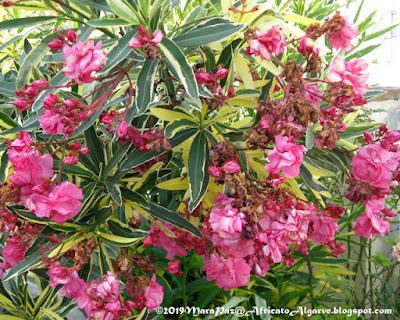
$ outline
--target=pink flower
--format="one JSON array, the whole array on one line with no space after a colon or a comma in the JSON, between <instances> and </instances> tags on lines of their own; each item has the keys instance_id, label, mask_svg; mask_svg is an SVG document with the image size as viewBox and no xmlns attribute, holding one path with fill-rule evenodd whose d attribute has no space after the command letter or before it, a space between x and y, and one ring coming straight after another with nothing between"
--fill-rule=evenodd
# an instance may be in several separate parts
<instances>
[{"instance_id":1,"label":"pink flower","mask_svg":"<svg viewBox=\"0 0 400 320\"><path fill-rule=\"evenodd\" d=\"M29 209L39 217L46 217L62 225L66 221L76 216L82 206L83 195L82 190L72 183L65 181L53 188L48 195L36 194L31 194L29 201L31 205Z\"/></svg>"},{"instance_id":2,"label":"pink flower","mask_svg":"<svg viewBox=\"0 0 400 320\"><path fill-rule=\"evenodd\" d=\"M45 111L43 115L39 118L39 121L44 133L51 134L62 134L64 131L64 126L63 122L64 118L61 114L53 110L49 109L45 109Z\"/></svg>"},{"instance_id":3,"label":"pink flower","mask_svg":"<svg viewBox=\"0 0 400 320\"><path fill-rule=\"evenodd\" d=\"M74 153L70 153L64 160L64 162L66 165L70 165L71 166L77 164L79 162L78 155Z\"/></svg>"},{"instance_id":4,"label":"pink flower","mask_svg":"<svg viewBox=\"0 0 400 320\"><path fill-rule=\"evenodd\" d=\"M13 166L15 172L10 178L12 183L18 186L24 186L30 184L34 185L43 183L45 179L48 179L54 176L53 169L53 158L48 154L41 155L39 151L35 149L32 149L26 152L19 152L14 149L9 149L7 153Z\"/></svg>"},{"instance_id":5,"label":"pink flower","mask_svg":"<svg viewBox=\"0 0 400 320\"><path fill-rule=\"evenodd\" d=\"M233 235L241 235L243 226L247 224L244 213L240 212L236 208L232 208L230 204L221 209L214 208L210 214L209 224L213 231L218 233L220 237L225 238L229 238Z\"/></svg>"},{"instance_id":6,"label":"pink flower","mask_svg":"<svg viewBox=\"0 0 400 320\"><path fill-rule=\"evenodd\" d=\"M30 150L31 150L32 139L29 133L26 132L21 130L20 133L20 134L17 139L13 140L11 144L12 149L13 149L18 152L26 152Z\"/></svg>"},{"instance_id":7,"label":"pink flower","mask_svg":"<svg viewBox=\"0 0 400 320\"><path fill-rule=\"evenodd\" d=\"M68 282L66 282L59 292L63 295L68 298L74 298L77 303L77 305L80 309L84 308L88 305L90 301L88 296L86 292L86 289L88 285L84 280L79 277L76 271L70 274L72 275L69 278Z\"/></svg>"},{"instance_id":8,"label":"pink flower","mask_svg":"<svg viewBox=\"0 0 400 320\"><path fill-rule=\"evenodd\" d=\"M276 146L273 150L269 152L268 157L270 163L265 166L265 170L270 173L278 173L282 170L283 174L288 178L292 178L299 175L300 167L304 157L303 153L307 151L307 149L305 146L293 144L293 137L276 136L275 140L276 142Z\"/></svg>"},{"instance_id":9,"label":"pink flower","mask_svg":"<svg viewBox=\"0 0 400 320\"><path fill-rule=\"evenodd\" d=\"M167 251L166 259L173 260L177 256L186 256L187 254L186 250L181 244L176 241L177 239L169 237L161 229L156 227L153 224L149 232L149 236L144 240L144 245L147 246L151 244L155 246L163 249ZM164 224L168 229L172 229L172 225L165 223Z\"/></svg>"},{"instance_id":10,"label":"pink flower","mask_svg":"<svg viewBox=\"0 0 400 320\"><path fill-rule=\"evenodd\" d=\"M343 24L342 28L338 31L333 33L328 34L328 39L332 47L336 49L340 49L346 52L352 50L353 46L350 42L350 41L358 36L358 30L356 26L352 23L348 21L347 17L342 17L338 14L334 15L337 16L341 18Z\"/></svg>"},{"instance_id":11,"label":"pink flower","mask_svg":"<svg viewBox=\"0 0 400 320\"><path fill-rule=\"evenodd\" d=\"M338 56L331 64L327 75L326 80L332 82L343 82L344 84L352 86L355 95L359 94L363 95L367 92L368 86L366 82L368 78L368 74L363 72L368 68L367 62L363 60L358 58L354 58L349 61L345 61L342 57Z\"/></svg>"},{"instance_id":12,"label":"pink flower","mask_svg":"<svg viewBox=\"0 0 400 320\"><path fill-rule=\"evenodd\" d=\"M229 70L225 68L222 68L218 69L215 73L216 79L223 79L228 75L229 71Z\"/></svg>"},{"instance_id":13,"label":"pink flower","mask_svg":"<svg viewBox=\"0 0 400 320\"><path fill-rule=\"evenodd\" d=\"M27 247L25 246L21 246L20 244L16 244L10 243L12 244L8 244L3 248L2 253L2 255L4 259L4 263L2 268L5 269L12 267L13 267L19 263L24 260L24 256L27 249Z\"/></svg>"},{"instance_id":14,"label":"pink flower","mask_svg":"<svg viewBox=\"0 0 400 320\"><path fill-rule=\"evenodd\" d=\"M389 230L390 226L390 222L386 219L382 217L385 200L384 196L373 195L369 200L364 203L366 211L358 218L356 220L353 225L353 230L357 236L361 236L372 239L376 235L382 235L386 234Z\"/></svg>"},{"instance_id":15,"label":"pink flower","mask_svg":"<svg viewBox=\"0 0 400 320\"><path fill-rule=\"evenodd\" d=\"M179 265L180 261L179 260L175 260L175 261L169 263L168 268L169 272L173 274L177 274L179 271Z\"/></svg>"},{"instance_id":16,"label":"pink flower","mask_svg":"<svg viewBox=\"0 0 400 320\"><path fill-rule=\"evenodd\" d=\"M233 174L238 172L241 171L241 168L235 157L234 159L226 162L221 167L223 171L227 174Z\"/></svg>"},{"instance_id":17,"label":"pink flower","mask_svg":"<svg viewBox=\"0 0 400 320\"><path fill-rule=\"evenodd\" d=\"M392 187L393 173L397 168L399 163L400 154L391 152L383 148L378 144L371 144L364 147L361 147L352 160L352 174L354 179L366 182L378 188L388 189L391 185Z\"/></svg>"},{"instance_id":18,"label":"pink flower","mask_svg":"<svg viewBox=\"0 0 400 320\"><path fill-rule=\"evenodd\" d=\"M76 269L68 268L57 263L48 269L47 274L49 276L50 280L50 287L54 287L60 284L65 284L70 280L71 276L71 275L75 270Z\"/></svg>"},{"instance_id":19,"label":"pink flower","mask_svg":"<svg viewBox=\"0 0 400 320\"><path fill-rule=\"evenodd\" d=\"M304 95L305 97L310 103L314 109L318 110L318 103L323 101L323 99L319 97L323 95L322 94L320 90L314 85L311 85L307 83L304 87L307 91L304 91Z\"/></svg>"},{"instance_id":20,"label":"pink flower","mask_svg":"<svg viewBox=\"0 0 400 320\"><path fill-rule=\"evenodd\" d=\"M208 169L208 172L212 177L217 178L221 178L223 175L223 173L219 167L214 166L210 166Z\"/></svg>"},{"instance_id":21,"label":"pink flower","mask_svg":"<svg viewBox=\"0 0 400 320\"><path fill-rule=\"evenodd\" d=\"M150 312L154 310L161 305L162 302L164 297L163 286L159 285L156 281L156 277L154 273L151 279L151 284L146 290L144 294L145 301L144 304L148 308Z\"/></svg>"},{"instance_id":22,"label":"pink flower","mask_svg":"<svg viewBox=\"0 0 400 320\"><path fill-rule=\"evenodd\" d=\"M50 95L44 98L43 102L45 106L45 107L49 108L53 108L55 105L56 104L60 102L59 97L51 93L50 94Z\"/></svg>"},{"instance_id":23,"label":"pink flower","mask_svg":"<svg viewBox=\"0 0 400 320\"><path fill-rule=\"evenodd\" d=\"M325 244L329 242L334 240L335 233L339 231L337 221L333 219L326 214L319 215L312 215L312 224L314 232L311 238L316 244L320 245Z\"/></svg>"},{"instance_id":24,"label":"pink flower","mask_svg":"<svg viewBox=\"0 0 400 320\"><path fill-rule=\"evenodd\" d=\"M71 42L75 43L77 38L77 36L75 32L76 31L70 30L72 29L67 29L66 36L67 39Z\"/></svg>"},{"instance_id":25,"label":"pink flower","mask_svg":"<svg viewBox=\"0 0 400 320\"><path fill-rule=\"evenodd\" d=\"M297 48L300 53L305 56L308 56L312 54L317 55L319 54L319 50L318 48L308 44L308 41L311 41L311 39L309 39L305 36L303 37L302 37Z\"/></svg>"},{"instance_id":26,"label":"pink flower","mask_svg":"<svg viewBox=\"0 0 400 320\"><path fill-rule=\"evenodd\" d=\"M93 82L96 78L92 76L92 72L101 70L105 62L105 58L106 54L101 49L102 41L98 42L95 47L93 40L88 40L85 44L78 41L75 45L71 46L64 46L63 51L65 62L66 64L64 69L64 73L67 78L76 80L75 81L79 84L89 83Z\"/></svg>"},{"instance_id":27,"label":"pink flower","mask_svg":"<svg viewBox=\"0 0 400 320\"><path fill-rule=\"evenodd\" d=\"M54 51L58 51L62 49L64 44L60 40L54 39L52 41L47 44L50 49Z\"/></svg>"},{"instance_id":28,"label":"pink flower","mask_svg":"<svg viewBox=\"0 0 400 320\"><path fill-rule=\"evenodd\" d=\"M30 109L31 105L31 103L28 99L24 97L21 97L19 98L13 102L13 105L19 109L19 112L25 111Z\"/></svg>"},{"instance_id":29,"label":"pink flower","mask_svg":"<svg viewBox=\"0 0 400 320\"><path fill-rule=\"evenodd\" d=\"M139 32L140 36L136 37L133 38L129 43L129 47L134 48L141 48L145 46L151 42L154 46L161 42L164 36L161 30L158 30L154 32L151 38L149 32L142 26L139 27Z\"/></svg>"},{"instance_id":30,"label":"pink flower","mask_svg":"<svg viewBox=\"0 0 400 320\"><path fill-rule=\"evenodd\" d=\"M257 39L253 39L247 40L249 45L246 50L247 55L261 56L262 59L271 60L272 58L271 54L274 53L275 56L277 56L282 53L283 53L287 44L284 33L282 31L279 26L273 26L269 31L263 34L260 31L256 30Z\"/></svg>"},{"instance_id":31,"label":"pink flower","mask_svg":"<svg viewBox=\"0 0 400 320\"><path fill-rule=\"evenodd\" d=\"M127 133L127 125L125 121L121 121L119 124L117 132L117 136L120 138L124 137Z\"/></svg>"},{"instance_id":32,"label":"pink flower","mask_svg":"<svg viewBox=\"0 0 400 320\"><path fill-rule=\"evenodd\" d=\"M215 81L214 77L215 76L209 73L203 72L202 71L200 72L195 74L196 79L199 84L207 84L207 83Z\"/></svg>"},{"instance_id":33,"label":"pink flower","mask_svg":"<svg viewBox=\"0 0 400 320\"><path fill-rule=\"evenodd\" d=\"M220 257L218 254L214 253L209 257L203 257L204 263L203 270L206 271L208 281L216 280L216 285L221 288L227 290L240 287L241 286L246 286L250 281L250 273L251 269L244 259L240 258L231 257L225 258Z\"/></svg>"},{"instance_id":34,"label":"pink flower","mask_svg":"<svg viewBox=\"0 0 400 320\"><path fill-rule=\"evenodd\" d=\"M382 218L374 215L370 218L365 212L361 216L356 219L353 225L353 229L356 235L372 239L376 235L383 235L388 232L390 227L390 223Z\"/></svg>"}]
</instances>

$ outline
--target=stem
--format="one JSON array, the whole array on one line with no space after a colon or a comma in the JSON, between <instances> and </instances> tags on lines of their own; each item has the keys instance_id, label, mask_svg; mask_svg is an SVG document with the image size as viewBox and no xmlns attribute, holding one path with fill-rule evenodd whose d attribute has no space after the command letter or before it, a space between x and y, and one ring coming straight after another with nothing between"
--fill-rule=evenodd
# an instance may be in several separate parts
<instances>
[{"instance_id":1,"label":"stem","mask_svg":"<svg viewBox=\"0 0 400 320\"><path fill-rule=\"evenodd\" d=\"M370 299L371 307L374 311L375 307L375 301L373 283L373 279L371 275L372 273L372 240L373 239L369 240L369 245L368 263L369 275L368 273L369 278L370 290ZM372 315L372 319L376 320L376 316L373 312Z\"/></svg>"},{"instance_id":2,"label":"stem","mask_svg":"<svg viewBox=\"0 0 400 320\"><path fill-rule=\"evenodd\" d=\"M186 311L187 303L186 285L186 280L189 269L185 264L185 268L184 273L182 277L182 291L183 297L182 295L183 302L183 306L185 309ZM187 314L185 311L184 315L184 319L187 320Z\"/></svg>"},{"instance_id":3,"label":"stem","mask_svg":"<svg viewBox=\"0 0 400 320\"><path fill-rule=\"evenodd\" d=\"M310 257L308 255L307 259L307 263L309 272L308 282L310 289L313 286L312 281L312 266ZM313 290L311 290L310 293L310 299L311 305L313 309L315 308L314 301Z\"/></svg>"}]
</instances>

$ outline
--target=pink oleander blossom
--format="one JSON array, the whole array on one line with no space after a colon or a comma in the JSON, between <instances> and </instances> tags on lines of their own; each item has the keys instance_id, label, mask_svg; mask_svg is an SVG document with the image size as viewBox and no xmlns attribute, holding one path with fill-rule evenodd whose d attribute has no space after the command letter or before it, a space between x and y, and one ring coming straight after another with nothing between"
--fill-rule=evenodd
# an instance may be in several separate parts
<instances>
[{"instance_id":1,"label":"pink oleander blossom","mask_svg":"<svg viewBox=\"0 0 400 320\"><path fill-rule=\"evenodd\" d=\"M162 286L156 282L156 278L155 274L152 275L150 287L148 286L144 294L145 302L144 300L144 305L148 308L150 312L154 310L161 305L162 302L164 298L163 286Z\"/></svg>"},{"instance_id":2,"label":"pink oleander blossom","mask_svg":"<svg viewBox=\"0 0 400 320\"><path fill-rule=\"evenodd\" d=\"M233 174L238 172L241 171L241 168L235 157L234 159L226 162L222 165L221 169L227 174Z\"/></svg>"},{"instance_id":3,"label":"pink oleander blossom","mask_svg":"<svg viewBox=\"0 0 400 320\"><path fill-rule=\"evenodd\" d=\"M16 244L10 243L12 244L8 244L3 248L2 253L2 255L4 259L4 262L2 266L2 269L6 269L12 267L13 267L19 263L24 260L24 258L27 248L27 246L21 246L20 244Z\"/></svg>"},{"instance_id":4,"label":"pink oleander blossom","mask_svg":"<svg viewBox=\"0 0 400 320\"><path fill-rule=\"evenodd\" d=\"M400 153L391 152L383 148L378 144L371 144L364 147L361 147L352 160L352 174L355 179L368 183L378 188L387 189L391 186L393 186L393 172L398 168L400 157Z\"/></svg>"},{"instance_id":5,"label":"pink oleander blossom","mask_svg":"<svg viewBox=\"0 0 400 320\"><path fill-rule=\"evenodd\" d=\"M233 235L241 235L243 228L247 223L245 219L245 215L237 209L230 206L232 205L226 205L223 209L218 209L214 208L211 212L209 222L210 226L213 231L218 233L220 237L225 238L229 238Z\"/></svg>"},{"instance_id":6,"label":"pink oleander blossom","mask_svg":"<svg viewBox=\"0 0 400 320\"><path fill-rule=\"evenodd\" d=\"M338 222L326 214L319 215L313 215L312 218L313 233L311 238L316 244L321 245L326 244L334 240L335 233L339 231L338 226Z\"/></svg>"},{"instance_id":7,"label":"pink oleander blossom","mask_svg":"<svg viewBox=\"0 0 400 320\"><path fill-rule=\"evenodd\" d=\"M293 143L293 137L275 136L276 146L273 150L269 152L268 157L270 163L265 166L265 170L270 173L276 174L282 171L284 175L288 178L292 178L298 176L300 171L300 167L304 157L303 153L307 151L306 147L302 145L297 145Z\"/></svg>"},{"instance_id":8,"label":"pink oleander blossom","mask_svg":"<svg viewBox=\"0 0 400 320\"><path fill-rule=\"evenodd\" d=\"M64 69L64 73L67 78L75 80L79 84L89 83L94 82L96 78L92 76L92 72L101 70L105 62L106 53L101 50L102 43L100 40L95 46L93 41L89 39L85 44L78 41L72 46L64 46L63 51L65 62L66 64Z\"/></svg>"},{"instance_id":9,"label":"pink oleander blossom","mask_svg":"<svg viewBox=\"0 0 400 320\"><path fill-rule=\"evenodd\" d=\"M204 263L203 269L206 273L207 279L210 281L216 280L216 284L217 286L226 290L242 286L246 286L250 281L250 273L251 269L244 259L229 256L228 258L223 258L214 252L210 257L203 257Z\"/></svg>"},{"instance_id":10,"label":"pink oleander blossom","mask_svg":"<svg viewBox=\"0 0 400 320\"><path fill-rule=\"evenodd\" d=\"M26 197L26 203L28 204L28 208L39 217L46 217L62 225L66 221L76 216L82 206L83 195L82 190L72 183L65 181L53 188L48 195L34 193Z\"/></svg>"},{"instance_id":11,"label":"pink oleander blossom","mask_svg":"<svg viewBox=\"0 0 400 320\"><path fill-rule=\"evenodd\" d=\"M10 176L10 181L14 184L21 187L30 184L34 185L43 183L45 179L48 179L54 176L53 169L53 158L48 154L41 155L39 151L33 148L25 152L19 152L13 148L7 151L11 163L12 163L15 173Z\"/></svg>"},{"instance_id":12,"label":"pink oleander blossom","mask_svg":"<svg viewBox=\"0 0 400 320\"><path fill-rule=\"evenodd\" d=\"M329 34L328 35L328 39L331 45L334 49L338 49L342 50L346 52L350 51L353 47L353 46L350 41L354 39L358 36L358 31L357 26L350 22L348 20L346 17L342 17L337 14L336 16L339 16L342 20L343 27L337 32Z\"/></svg>"},{"instance_id":13,"label":"pink oleander blossom","mask_svg":"<svg viewBox=\"0 0 400 320\"><path fill-rule=\"evenodd\" d=\"M326 80L332 82L341 82L352 87L355 95L363 95L367 92L368 86L366 82L368 78L368 74L363 72L367 70L368 66L367 62L363 60L358 58L354 58L346 62L342 57L338 56L331 64L327 75Z\"/></svg>"},{"instance_id":14,"label":"pink oleander blossom","mask_svg":"<svg viewBox=\"0 0 400 320\"><path fill-rule=\"evenodd\" d=\"M145 46L150 43L151 43L155 46L161 42L164 36L161 30L156 30L150 38L150 36L149 32L142 26L139 27L139 32L140 36L136 37L133 38L129 43L129 47L137 49L137 48L141 48Z\"/></svg>"},{"instance_id":15,"label":"pink oleander blossom","mask_svg":"<svg viewBox=\"0 0 400 320\"><path fill-rule=\"evenodd\" d=\"M283 31L281 30L279 26L273 26L270 30L265 33L262 33L258 30L255 32L257 37L256 39L251 39L247 40L249 47L247 47L246 52L248 55L261 56L261 58L270 61L272 58L271 53L277 56L284 52L285 48L287 45Z\"/></svg>"},{"instance_id":16,"label":"pink oleander blossom","mask_svg":"<svg viewBox=\"0 0 400 320\"><path fill-rule=\"evenodd\" d=\"M62 134L64 131L65 127L63 122L64 118L62 115L54 110L50 109L45 109L44 113L39 119L40 124L43 130L43 133L52 134Z\"/></svg>"}]
</instances>

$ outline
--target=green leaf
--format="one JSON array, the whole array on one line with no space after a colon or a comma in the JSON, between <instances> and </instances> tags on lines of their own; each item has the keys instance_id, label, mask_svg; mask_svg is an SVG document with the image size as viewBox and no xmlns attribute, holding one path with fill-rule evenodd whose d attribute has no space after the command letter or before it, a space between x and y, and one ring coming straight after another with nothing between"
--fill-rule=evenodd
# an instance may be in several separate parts
<instances>
[{"instance_id":1,"label":"green leaf","mask_svg":"<svg viewBox=\"0 0 400 320\"><path fill-rule=\"evenodd\" d=\"M106 242L118 247L126 247L132 245L138 241L144 238L147 234L147 233L138 238L128 238L101 232L97 235L99 235L99 237L106 241Z\"/></svg>"},{"instance_id":2,"label":"green leaf","mask_svg":"<svg viewBox=\"0 0 400 320\"><path fill-rule=\"evenodd\" d=\"M2 112L0 112L0 126L1 126L8 129L18 127L18 124L11 118L6 114ZM0 85L1 87L1 82Z\"/></svg>"},{"instance_id":3,"label":"green leaf","mask_svg":"<svg viewBox=\"0 0 400 320\"><path fill-rule=\"evenodd\" d=\"M165 138L170 139L174 137L176 133L184 129L191 128L195 128L199 125L187 119L179 119L171 122L166 126L164 134L165 134Z\"/></svg>"},{"instance_id":4,"label":"green leaf","mask_svg":"<svg viewBox=\"0 0 400 320\"><path fill-rule=\"evenodd\" d=\"M311 189L312 189L319 193L319 192L324 191L329 191L326 188L314 182L312 178L314 178L313 177L310 171L303 165L300 168L300 175L308 188Z\"/></svg>"},{"instance_id":5,"label":"green leaf","mask_svg":"<svg viewBox=\"0 0 400 320\"><path fill-rule=\"evenodd\" d=\"M97 224L102 224L106 222L111 216L113 212L112 204L107 206L103 207L95 211L95 219Z\"/></svg>"},{"instance_id":6,"label":"green leaf","mask_svg":"<svg viewBox=\"0 0 400 320\"><path fill-rule=\"evenodd\" d=\"M120 175L122 175L126 172L130 171L131 169L140 165L163 154L168 150L159 150L161 151L153 150L143 152L136 150L129 154L125 161L121 164L120 171ZM194 135L199 130L195 129L186 129L178 132L172 140L171 144L172 148L176 147Z\"/></svg>"},{"instance_id":7,"label":"green leaf","mask_svg":"<svg viewBox=\"0 0 400 320\"><path fill-rule=\"evenodd\" d=\"M111 219L107 222L110 232L115 235L126 238L134 238L138 239L146 237L148 233L142 230L138 229L134 229L116 219Z\"/></svg>"},{"instance_id":8,"label":"green leaf","mask_svg":"<svg viewBox=\"0 0 400 320\"><path fill-rule=\"evenodd\" d=\"M123 19L117 18L103 18L101 19L89 20L88 19L87 24L94 27L110 27L127 26L131 25L131 23Z\"/></svg>"},{"instance_id":9,"label":"green leaf","mask_svg":"<svg viewBox=\"0 0 400 320\"><path fill-rule=\"evenodd\" d=\"M186 230L199 237L201 237L201 233L199 231L194 225L184 218L176 213L161 206L155 203L149 202L149 209L143 208L146 211L151 215L161 220L169 223L179 228Z\"/></svg>"},{"instance_id":10,"label":"green leaf","mask_svg":"<svg viewBox=\"0 0 400 320\"><path fill-rule=\"evenodd\" d=\"M122 200L120 188L121 181L118 179L114 177L107 177L105 183L106 181L106 186L107 190L110 194L113 200L120 206L122 205Z\"/></svg>"},{"instance_id":11,"label":"green leaf","mask_svg":"<svg viewBox=\"0 0 400 320\"><path fill-rule=\"evenodd\" d=\"M348 57L346 57L346 59L359 58L366 55L374 50L380 46L380 44L376 45L373 45L356 52Z\"/></svg>"},{"instance_id":12,"label":"green leaf","mask_svg":"<svg viewBox=\"0 0 400 320\"><path fill-rule=\"evenodd\" d=\"M63 318L58 315L54 312L46 308L41 308L41 311L51 320L64 320Z\"/></svg>"},{"instance_id":13,"label":"green leaf","mask_svg":"<svg viewBox=\"0 0 400 320\"><path fill-rule=\"evenodd\" d=\"M8 29L25 27L29 26L36 25L46 22L57 19L62 19L62 18L55 16L40 16L36 17L22 18L19 19L7 20L0 22L0 30L4 30Z\"/></svg>"},{"instance_id":14,"label":"green leaf","mask_svg":"<svg viewBox=\"0 0 400 320\"><path fill-rule=\"evenodd\" d=\"M0 81L0 94L4 95L8 97L16 97L15 90L16 90L16 86L14 82L12 82ZM1 49L0 51L1 53Z\"/></svg>"},{"instance_id":15,"label":"green leaf","mask_svg":"<svg viewBox=\"0 0 400 320\"><path fill-rule=\"evenodd\" d=\"M118 40L111 50L107 55L107 60L104 67L102 69L99 74L103 74L108 72L124 59L130 54L134 54L135 51L129 47L129 43L132 38L137 34L137 29L130 31L125 34L122 38ZM135 55L135 59L138 61L144 61L144 58L136 54Z\"/></svg>"},{"instance_id":16,"label":"green leaf","mask_svg":"<svg viewBox=\"0 0 400 320\"><path fill-rule=\"evenodd\" d=\"M146 209L149 209L149 206L147 200L140 194L130 190L126 188L121 188L121 194L123 198L124 199L129 201L134 202L138 204L142 207Z\"/></svg>"},{"instance_id":17,"label":"green leaf","mask_svg":"<svg viewBox=\"0 0 400 320\"><path fill-rule=\"evenodd\" d=\"M9 158L6 152L4 152L1 158L0 169L0 183L4 184L5 181L8 175L9 162Z\"/></svg>"},{"instance_id":18,"label":"green leaf","mask_svg":"<svg viewBox=\"0 0 400 320\"><path fill-rule=\"evenodd\" d=\"M75 175L85 177L93 178L94 174L90 171L88 171L76 165L73 165L71 166L63 164L62 167L62 173ZM60 160L55 159L54 158L53 163L54 170L58 172L58 171Z\"/></svg>"},{"instance_id":19,"label":"green leaf","mask_svg":"<svg viewBox=\"0 0 400 320\"><path fill-rule=\"evenodd\" d=\"M153 60L146 60L139 74L137 82L136 91L136 95L135 106L137 110L137 115L140 115L147 111L149 104L153 101L155 92L154 91L154 83L156 75L158 68L158 58Z\"/></svg>"},{"instance_id":20,"label":"green leaf","mask_svg":"<svg viewBox=\"0 0 400 320\"><path fill-rule=\"evenodd\" d=\"M174 69L175 70L170 70L175 72L177 77L182 83L187 93L194 101L196 105L197 109L201 110L202 104L199 98L199 92L196 80L193 71L181 49L171 40L166 37L164 37L162 42L158 44L158 46Z\"/></svg>"},{"instance_id":21,"label":"green leaf","mask_svg":"<svg viewBox=\"0 0 400 320\"><path fill-rule=\"evenodd\" d=\"M203 132L199 132L199 134L195 138L190 148L189 154L188 165L188 174L191 199L189 204L189 208L190 212L194 211L204 196L207 190L209 182L208 166L209 158L209 153L208 140Z\"/></svg>"},{"instance_id":22,"label":"green leaf","mask_svg":"<svg viewBox=\"0 0 400 320\"><path fill-rule=\"evenodd\" d=\"M72 1L79 4L83 4L88 6L91 8L99 10L108 12L112 12L112 11L105 0L70 0Z\"/></svg>"},{"instance_id":23,"label":"green leaf","mask_svg":"<svg viewBox=\"0 0 400 320\"><path fill-rule=\"evenodd\" d=\"M131 6L127 1L121 0L106 0L111 10L118 16L134 25L140 25L141 23L140 18L139 20L138 14Z\"/></svg>"},{"instance_id":24,"label":"green leaf","mask_svg":"<svg viewBox=\"0 0 400 320\"><path fill-rule=\"evenodd\" d=\"M89 155L93 162L96 166L100 166L101 163L104 163L104 156L103 147L101 142L98 138L95 129L91 126L89 129L85 131L85 139L90 151Z\"/></svg>"},{"instance_id":25,"label":"green leaf","mask_svg":"<svg viewBox=\"0 0 400 320\"><path fill-rule=\"evenodd\" d=\"M368 41L376 38L396 28L400 24L396 24L384 29L366 36L363 40L364 41Z\"/></svg>"},{"instance_id":26,"label":"green leaf","mask_svg":"<svg viewBox=\"0 0 400 320\"><path fill-rule=\"evenodd\" d=\"M229 20L217 17L218 18L212 18L199 24L194 28L180 34L173 39L176 44L180 47L187 47L198 46L208 44L214 42L220 41L225 38L239 31L243 26L243 24L237 24L233 23Z\"/></svg>"},{"instance_id":27,"label":"green leaf","mask_svg":"<svg viewBox=\"0 0 400 320\"><path fill-rule=\"evenodd\" d=\"M103 172L103 176L106 177L108 176L119 163L128 151L131 146L131 143L127 143L122 146L117 149L119 150L116 151L108 162Z\"/></svg>"}]
</instances>

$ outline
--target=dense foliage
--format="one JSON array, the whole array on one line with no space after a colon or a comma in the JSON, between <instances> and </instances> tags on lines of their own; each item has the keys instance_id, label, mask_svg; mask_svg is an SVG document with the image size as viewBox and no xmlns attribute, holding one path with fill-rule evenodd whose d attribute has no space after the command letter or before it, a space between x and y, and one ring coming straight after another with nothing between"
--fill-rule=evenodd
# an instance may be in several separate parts
<instances>
[{"instance_id":1,"label":"dense foliage","mask_svg":"<svg viewBox=\"0 0 400 320\"><path fill-rule=\"evenodd\" d=\"M1 157L0 176L2 248L0 305L9 319L65 319L77 306L90 319L108 319L156 317L155 310L160 306L232 307L240 305L251 311L252 306L295 309L299 306L324 308L340 303L345 307L385 306L398 315L388 292L375 291L378 281L384 283L384 290L393 290L389 283L397 264L371 250L371 239L388 233L393 217L400 171L399 133L379 123L360 121L367 100L379 93L368 89L367 63L361 58L377 46L359 47L396 26L368 35L374 13L357 25L361 7L355 18L341 15L338 1L325 0L276 2L239 1L103 0L2 1L4 17L0 27L5 32L0 44ZM365 256L368 262L368 281L361 298L352 294L359 272L365 274ZM40 295L32 295L27 285L34 283ZM400 258L399 245L394 244L393 258ZM376 272L372 279L372 261Z\"/></svg>"}]
</instances>

